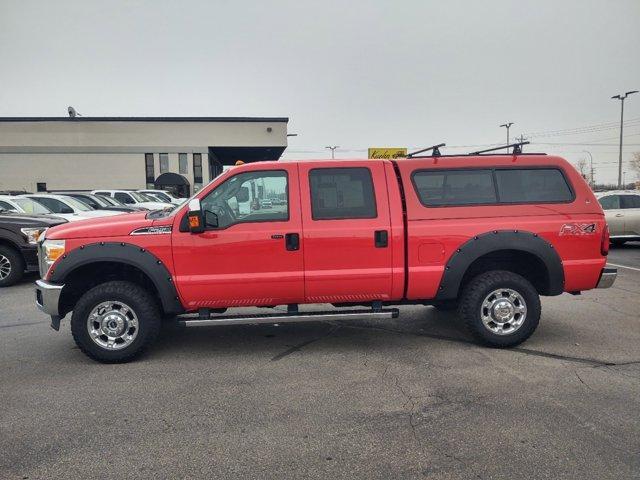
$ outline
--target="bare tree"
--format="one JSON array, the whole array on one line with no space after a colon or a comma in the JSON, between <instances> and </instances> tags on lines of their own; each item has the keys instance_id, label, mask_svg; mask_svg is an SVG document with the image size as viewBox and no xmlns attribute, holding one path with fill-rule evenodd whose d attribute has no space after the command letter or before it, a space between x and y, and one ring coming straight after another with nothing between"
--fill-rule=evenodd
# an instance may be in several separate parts
<instances>
[{"instance_id":1,"label":"bare tree","mask_svg":"<svg viewBox=\"0 0 640 480\"><path fill-rule=\"evenodd\" d=\"M581 158L578 162L577 164L577 168L580 173L581 176L586 179L587 177L587 161L585 158Z\"/></svg>"}]
</instances>

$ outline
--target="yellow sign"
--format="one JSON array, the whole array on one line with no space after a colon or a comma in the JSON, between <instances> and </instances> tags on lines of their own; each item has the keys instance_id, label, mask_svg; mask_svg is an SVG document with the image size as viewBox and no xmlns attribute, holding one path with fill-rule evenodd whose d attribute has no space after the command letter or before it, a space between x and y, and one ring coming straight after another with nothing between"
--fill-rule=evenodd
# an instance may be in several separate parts
<instances>
[{"instance_id":1,"label":"yellow sign","mask_svg":"<svg viewBox=\"0 0 640 480\"><path fill-rule=\"evenodd\" d=\"M368 159L391 159L402 158L407 156L407 148L393 148L384 147L380 148L368 148Z\"/></svg>"}]
</instances>

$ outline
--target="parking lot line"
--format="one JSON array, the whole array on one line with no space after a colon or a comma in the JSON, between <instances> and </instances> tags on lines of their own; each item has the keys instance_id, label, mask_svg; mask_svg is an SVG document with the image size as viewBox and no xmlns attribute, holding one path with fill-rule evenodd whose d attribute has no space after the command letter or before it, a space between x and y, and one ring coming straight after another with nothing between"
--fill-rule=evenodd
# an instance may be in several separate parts
<instances>
[{"instance_id":1,"label":"parking lot line","mask_svg":"<svg viewBox=\"0 0 640 480\"><path fill-rule=\"evenodd\" d=\"M640 268L639 268L628 266L617 264L611 263L607 263L607 265L620 268L628 269L640 272Z\"/></svg>"}]
</instances>

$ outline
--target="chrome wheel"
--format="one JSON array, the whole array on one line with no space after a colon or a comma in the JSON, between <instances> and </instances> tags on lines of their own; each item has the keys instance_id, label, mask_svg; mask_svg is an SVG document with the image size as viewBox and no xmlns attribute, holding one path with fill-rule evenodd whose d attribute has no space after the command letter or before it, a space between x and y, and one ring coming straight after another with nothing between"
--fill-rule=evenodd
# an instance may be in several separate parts
<instances>
[{"instance_id":1,"label":"chrome wheel","mask_svg":"<svg viewBox=\"0 0 640 480\"><path fill-rule=\"evenodd\" d=\"M138 333L138 319L133 309L124 303L115 300L103 302L94 307L87 320L87 329L90 337L94 343L107 350L119 350L127 347L134 341Z\"/></svg>"},{"instance_id":2,"label":"chrome wheel","mask_svg":"<svg viewBox=\"0 0 640 480\"><path fill-rule=\"evenodd\" d=\"M481 318L484 326L493 333L499 335L508 335L518 330L523 324L526 318L527 311L527 307L523 297L516 290L505 288L495 290L486 296L481 306Z\"/></svg>"},{"instance_id":3,"label":"chrome wheel","mask_svg":"<svg viewBox=\"0 0 640 480\"><path fill-rule=\"evenodd\" d=\"M0 280L3 280L10 276L12 270L12 266L9 260L6 256L0 254Z\"/></svg>"}]
</instances>

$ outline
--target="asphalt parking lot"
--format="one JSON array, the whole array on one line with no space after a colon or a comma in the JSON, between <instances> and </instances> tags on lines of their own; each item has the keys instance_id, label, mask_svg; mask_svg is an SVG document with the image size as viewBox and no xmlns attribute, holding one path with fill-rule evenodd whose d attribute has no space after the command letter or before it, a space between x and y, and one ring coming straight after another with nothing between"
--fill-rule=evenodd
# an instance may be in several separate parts
<instances>
[{"instance_id":1,"label":"asphalt parking lot","mask_svg":"<svg viewBox=\"0 0 640 480\"><path fill-rule=\"evenodd\" d=\"M513 350L491 350L471 343L455 317L427 307L409 307L394 321L370 323L321 323L275 326L212 327L195 329L165 328L160 342L143 359L126 365L102 365L89 360L74 346L67 320L57 334L33 305L32 276L20 285L0 291L0 479L96 478L434 478L582 478L640 478L640 242L611 250L610 263L622 266L615 288L544 299L541 325L530 341Z\"/></svg>"}]
</instances>

